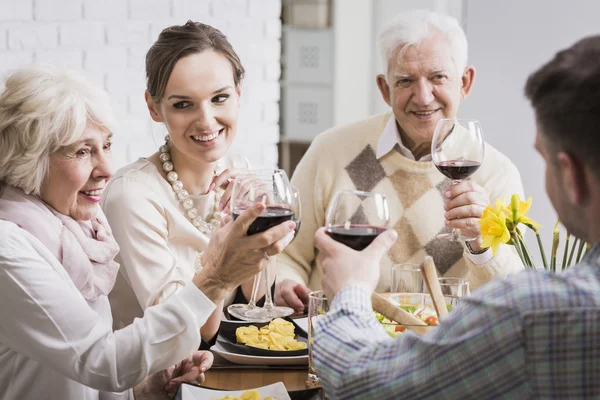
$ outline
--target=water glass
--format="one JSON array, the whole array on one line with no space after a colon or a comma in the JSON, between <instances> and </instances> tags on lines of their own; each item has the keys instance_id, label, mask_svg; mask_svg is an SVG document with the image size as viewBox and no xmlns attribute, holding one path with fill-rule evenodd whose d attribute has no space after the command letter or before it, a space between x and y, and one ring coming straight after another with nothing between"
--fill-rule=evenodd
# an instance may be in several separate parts
<instances>
[{"instance_id":1,"label":"water glass","mask_svg":"<svg viewBox=\"0 0 600 400\"><path fill-rule=\"evenodd\" d=\"M329 302L324 293L322 290L309 293L308 312L308 342L309 365L308 378L306 383L308 388L318 385L320 380L317 374L317 372L314 366L313 355L313 350L314 336L313 332L314 326L318 320L324 317L329 310Z\"/></svg>"}]
</instances>

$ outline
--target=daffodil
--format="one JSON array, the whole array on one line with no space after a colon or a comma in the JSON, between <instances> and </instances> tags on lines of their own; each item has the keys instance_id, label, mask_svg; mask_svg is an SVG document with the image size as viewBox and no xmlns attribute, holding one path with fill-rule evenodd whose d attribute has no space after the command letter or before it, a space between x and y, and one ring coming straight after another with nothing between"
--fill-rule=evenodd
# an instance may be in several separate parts
<instances>
[{"instance_id":1,"label":"daffodil","mask_svg":"<svg viewBox=\"0 0 600 400\"><path fill-rule=\"evenodd\" d=\"M506 212L506 205L500 200L496 200L496 206L494 207L488 205L484 211L479 222L482 238L482 243L480 247L487 248L491 247L495 256L500 245L501 244L510 242L511 236L506 224L507 217Z\"/></svg>"},{"instance_id":2,"label":"daffodil","mask_svg":"<svg viewBox=\"0 0 600 400\"><path fill-rule=\"evenodd\" d=\"M532 198L530 196L525 202L521 200L518 194L513 194L511 198L511 203L509 208L508 217L510 221L510 225L517 227L521 223L525 225L534 231L535 231L542 226L536 222L532 219L526 216L531 206L532 202Z\"/></svg>"}]
</instances>

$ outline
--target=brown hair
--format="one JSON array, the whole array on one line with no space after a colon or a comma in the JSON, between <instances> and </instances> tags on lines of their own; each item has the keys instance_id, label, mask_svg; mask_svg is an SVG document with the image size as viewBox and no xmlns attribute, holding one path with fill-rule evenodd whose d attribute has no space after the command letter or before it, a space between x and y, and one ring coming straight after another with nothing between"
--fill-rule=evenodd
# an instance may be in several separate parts
<instances>
[{"instance_id":1,"label":"brown hair","mask_svg":"<svg viewBox=\"0 0 600 400\"><path fill-rule=\"evenodd\" d=\"M563 151L576 155L600 175L600 97L600 36L590 36L579 41L569 48L557 53L554 58L528 77L524 92L534 108L538 124L551 144L552 151Z\"/></svg>"},{"instance_id":2,"label":"brown hair","mask_svg":"<svg viewBox=\"0 0 600 400\"><path fill-rule=\"evenodd\" d=\"M146 55L146 67L147 89L154 102L159 102L162 98L169 78L174 67L178 60L189 55L203 52L207 50L212 50L221 54L228 59L232 66L234 73L234 82L236 86L240 84L245 71L238 56L224 34L217 29L208 25L188 20L184 26L175 25L164 29L160 34L157 41L152 45Z\"/></svg>"}]
</instances>

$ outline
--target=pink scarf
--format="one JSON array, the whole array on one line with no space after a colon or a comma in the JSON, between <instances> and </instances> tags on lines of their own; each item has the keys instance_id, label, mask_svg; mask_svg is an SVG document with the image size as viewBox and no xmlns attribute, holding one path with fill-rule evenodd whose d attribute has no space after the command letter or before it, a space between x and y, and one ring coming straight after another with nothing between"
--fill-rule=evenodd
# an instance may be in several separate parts
<instances>
[{"instance_id":1,"label":"pink scarf","mask_svg":"<svg viewBox=\"0 0 600 400\"><path fill-rule=\"evenodd\" d=\"M0 196L0 219L13 222L31 234L50 250L62 265L77 288L86 300L95 301L99 296L106 295L112 290L118 272L119 264L114 261L119 249L106 220L99 206L97 217L90 221L76 221L71 218L59 213L36 196L25 194L22 190L4 184Z\"/></svg>"}]
</instances>

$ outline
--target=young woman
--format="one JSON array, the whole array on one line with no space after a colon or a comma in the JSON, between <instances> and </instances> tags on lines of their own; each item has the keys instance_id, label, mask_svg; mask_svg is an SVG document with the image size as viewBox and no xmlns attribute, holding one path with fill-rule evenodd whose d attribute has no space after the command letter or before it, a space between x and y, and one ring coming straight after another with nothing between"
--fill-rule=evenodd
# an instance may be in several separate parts
<instances>
[{"instance_id":1,"label":"young woman","mask_svg":"<svg viewBox=\"0 0 600 400\"><path fill-rule=\"evenodd\" d=\"M110 296L115 328L128 325L147 308L163 301L183 288L205 262L224 249L209 247L209 240L225 209L231 189L230 181L237 171L250 167L243 157L225 154L236 136L241 81L245 72L239 58L224 35L214 27L189 21L184 25L165 28L146 55L147 89L145 95L150 115L154 121L163 123L168 132L166 142L150 157L141 159L118 171L106 190L102 205L121 249L118 259L121 267L115 288ZM275 263L267 257L281 251L293 237L293 223L288 222L290 234L256 258L256 250L248 250L247 260L242 259L239 268L246 268L242 263ZM215 312L201 330L203 339L208 340L213 337L219 326L223 304L219 304ZM250 297L252 279L237 290L240 301ZM231 303L236 295L236 290L225 299L225 303Z\"/></svg>"}]
</instances>

